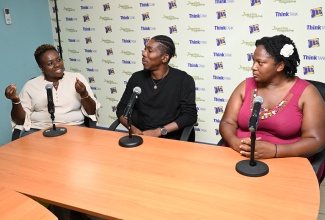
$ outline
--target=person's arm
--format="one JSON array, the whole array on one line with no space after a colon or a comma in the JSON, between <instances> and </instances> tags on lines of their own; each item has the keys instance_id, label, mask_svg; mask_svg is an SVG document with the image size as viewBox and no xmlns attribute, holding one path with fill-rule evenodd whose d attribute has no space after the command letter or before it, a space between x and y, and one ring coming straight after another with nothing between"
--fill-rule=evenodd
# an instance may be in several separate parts
<instances>
[{"instance_id":1,"label":"person's arm","mask_svg":"<svg viewBox=\"0 0 325 220\"><path fill-rule=\"evenodd\" d=\"M164 126L167 130L169 132L175 131L179 129L183 129L188 126L195 124L197 121L196 97L195 88L195 82L193 78L189 75L186 75L183 80L181 86L180 111L178 118L174 121L177 124L171 123L169 124Z\"/></svg>"},{"instance_id":2,"label":"person's arm","mask_svg":"<svg viewBox=\"0 0 325 220\"><path fill-rule=\"evenodd\" d=\"M25 116L26 114L22 107L19 95L17 94L16 85L14 84L12 84L8 86L5 91L5 96L12 101L12 106L11 115L12 121L18 125L23 125L25 120Z\"/></svg>"},{"instance_id":3,"label":"person's arm","mask_svg":"<svg viewBox=\"0 0 325 220\"><path fill-rule=\"evenodd\" d=\"M325 144L325 104L323 99L320 95L318 91L313 85L308 85L300 97L298 105L303 114L302 118L301 135L301 139L293 143L289 144L278 144L276 145L272 143L264 141L256 140L255 157L257 159L263 159L275 157L309 157L322 150ZM245 139L242 146L241 153L243 156L250 157L250 140Z\"/></svg>"},{"instance_id":4,"label":"person's arm","mask_svg":"<svg viewBox=\"0 0 325 220\"><path fill-rule=\"evenodd\" d=\"M230 147L238 152L242 151L239 147L241 143L241 139L237 137L236 133L238 126L238 114L242 105L245 94L245 89L246 81L242 81L233 92L227 104L223 115L219 125L219 130L220 134L227 144Z\"/></svg>"},{"instance_id":5,"label":"person's arm","mask_svg":"<svg viewBox=\"0 0 325 220\"><path fill-rule=\"evenodd\" d=\"M129 79L124 92L117 106L117 110L116 113L117 117L122 125L128 128L128 126L127 119L123 117L124 111L133 93L133 79L132 75L130 79ZM131 133L134 134L143 134L142 131L132 124L131 127Z\"/></svg>"},{"instance_id":6,"label":"person's arm","mask_svg":"<svg viewBox=\"0 0 325 220\"><path fill-rule=\"evenodd\" d=\"M77 78L76 77L75 88L78 94L79 93L81 101L81 104L87 113L88 115L92 115L96 114L96 103L89 94L86 88L86 87L83 82L82 82Z\"/></svg>"},{"instance_id":7,"label":"person's arm","mask_svg":"<svg viewBox=\"0 0 325 220\"><path fill-rule=\"evenodd\" d=\"M295 143L283 145L278 145L277 150L277 157L291 157L296 156L309 157L322 150L325 144L325 104L323 99L316 88L312 85L308 85L302 94L299 101L303 114L301 132L301 139Z\"/></svg>"}]
</instances>

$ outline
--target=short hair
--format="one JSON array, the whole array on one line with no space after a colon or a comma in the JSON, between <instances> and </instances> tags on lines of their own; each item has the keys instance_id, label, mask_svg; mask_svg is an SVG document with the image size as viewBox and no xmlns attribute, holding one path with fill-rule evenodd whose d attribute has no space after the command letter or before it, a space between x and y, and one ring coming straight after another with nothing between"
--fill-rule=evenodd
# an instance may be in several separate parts
<instances>
[{"instance_id":1,"label":"short hair","mask_svg":"<svg viewBox=\"0 0 325 220\"><path fill-rule=\"evenodd\" d=\"M159 43L159 49L160 49L162 53L167 54L169 55L169 59L168 62L169 62L171 58L175 55L175 45L173 41L170 37L163 35L158 35L151 38L151 39Z\"/></svg>"},{"instance_id":2,"label":"short hair","mask_svg":"<svg viewBox=\"0 0 325 220\"><path fill-rule=\"evenodd\" d=\"M40 64L40 59L43 54L47 51L51 50L55 50L57 53L57 49L52 45L48 44L44 44L38 47L37 48L34 53L34 56L36 61L39 66Z\"/></svg>"},{"instance_id":3,"label":"short hair","mask_svg":"<svg viewBox=\"0 0 325 220\"><path fill-rule=\"evenodd\" d=\"M291 78L294 77L298 67L300 63L300 60L298 52L294 42L288 37L284 35L280 34L282 35L276 35L272 37L264 37L256 41L255 45L256 47L261 45L264 46L264 47L268 54L270 54L274 59L276 63L283 61L285 65L284 70L287 78ZM282 49L285 44L290 44L294 47L294 51L293 54L288 57L285 57L280 54L281 49Z\"/></svg>"}]
</instances>

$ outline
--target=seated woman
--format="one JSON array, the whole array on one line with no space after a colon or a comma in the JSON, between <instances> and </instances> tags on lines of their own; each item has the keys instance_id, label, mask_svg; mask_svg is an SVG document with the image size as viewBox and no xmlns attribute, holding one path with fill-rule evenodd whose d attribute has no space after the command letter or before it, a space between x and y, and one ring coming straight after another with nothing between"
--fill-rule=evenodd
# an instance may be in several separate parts
<instances>
[{"instance_id":1,"label":"seated woman","mask_svg":"<svg viewBox=\"0 0 325 220\"><path fill-rule=\"evenodd\" d=\"M259 115L258 127L256 132L255 153L255 158L260 159L278 157L305 157L310 158L316 153L322 150L325 143L325 104L323 99L317 89L311 84L295 75L298 66L300 62L298 52L294 43L291 39L283 35L279 35L271 37L264 37L256 41L256 46L252 68L252 73L253 77L248 78L239 84L232 94L227 105L219 126L221 135L227 145L246 157L250 156L251 147L250 132L248 126L252 111L254 97L261 96L264 100ZM323 169L321 169L318 176L323 173Z\"/></svg>"},{"instance_id":2,"label":"seated woman","mask_svg":"<svg viewBox=\"0 0 325 220\"><path fill-rule=\"evenodd\" d=\"M100 107L85 77L79 73L73 73L64 71L64 64L59 54L53 45L45 44L38 47L34 54L37 63L43 74L28 81L24 86L18 96L16 85L12 84L7 87L5 91L5 96L12 101L12 110L11 112L12 126L24 131L23 136L41 129L47 128L52 126L52 120L48 111L47 93L45 88L48 83L53 84L53 98L55 109L55 123L59 123L71 125L80 125L84 123L84 116L88 117L96 122L96 112Z\"/></svg>"}]
</instances>

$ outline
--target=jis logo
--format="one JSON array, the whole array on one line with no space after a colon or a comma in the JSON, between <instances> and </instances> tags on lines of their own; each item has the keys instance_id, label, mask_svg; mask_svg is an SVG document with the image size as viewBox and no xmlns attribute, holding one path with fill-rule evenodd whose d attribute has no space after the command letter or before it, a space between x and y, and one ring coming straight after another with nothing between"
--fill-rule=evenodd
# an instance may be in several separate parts
<instances>
[{"instance_id":1,"label":"jis logo","mask_svg":"<svg viewBox=\"0 0 325 220\"><path fill-rule=\"evenodd\" d=\"M110 10L110 6L109 3L107 3L103 5L103 10L106 11Z\"/></svg>"},{"instance_id":2,"label":"jis logo","mask_svg":"<svg viewBox=\"0 0 325 220\"><path fill-rule=\"evenodd\" d=\"M174 9L178 8L177 7L176 1L177 0L168 2L168 6L169 10Z\"/></svg>"},{"instance_id":3,"label":"jis logo","mask_svg":"<svg viewBox=\"0 0 325 220\"><path fill-rule=\"evenodd\" d=\"M260 25L257 24L249 26L249 30L250 34L256 33L260 32L259 26Z\"/></svg>"},{"instance_id":4,"label":"jis logo","mask_svg":"<svg viewBox=\"0 0 325 220\"><path fill-rule=\"evenodd\" d=\"M223 86L216 86L215 88L214 86L215 94L217 94L223 93Z\"/></svg>"},{"instance_id":5,"label":"jis logo","mask_svg":"<svg viewBox=\"0 0 325 220\"><path fill-rule=\"evenodd\" d=\"M319 38L315 38L313 39L309 39L308 42L308 48L311 48L320 47L320 45Z\"/></svg>"},{"instance_id":6,"label":"jis logo","mask_svg":"<svg viewBox=\"0 0 325 220\"><path fill-rule=\"evenodd\" d=\"M94 77L92 76L93 77L88 77L88 82L90 83L94 83L95 81Z\"/></svg>"},{"instance_id":7,"label":"jis logo","mask_svg":"<svg viewBox=\"0 0 325 220\"><path fill-rule=\"evenodd\" d=\"M144 45L146 45L150 39L149 37L145 37L147 38L143 38Z\"/></svg>"},{"instance_id":8,"label":"jis logo","mask_svg":"<svg viewBox=\"0 0 325 220\"><path fill-rule=\"evenodd\" d=\"M317 7L319 8L315 8L310 10L311 14L311 18L315 18L318 17L323 16L322 7Z\"/></svg>"},{"instance_id":9,"label":"jis logo","mask_svg":"<svg viewBox=\"0 0 325 220\"><path fill-rule=\"evenodd\" d=\"M303 68L303 74L306 75L314 74L315 73L314 66L306 66L304 67Z\"/></svg>"},{"instance_id":10,"label":"jis logo","mask_svg":"<svg viewBox=\"0 0 325 220\"><path fill-rule=\"evenodd\" d=\"M215 114L223 114L224 110L223 112L223 107L221 106L213 108L215 109Z\"/></svg>"},{"instance_id":11,"label":"jis logo","mask_svg":"<svg viewBox=\"0 0 325 220\"><path fill-rule=\"evenodd\" d=\"M226 18L226 11L224 10L219 11L215 12L217 13L217 19L222 19Z\"/></svg>"},{"instance_id":12,"label":"jis logo","mask_svg":"<svg viewBox=\"0 0 325 220\"><path fill-rule=\"evenodd\" d=\"M107 56L113 55L113 51L112 48L108 48L110 49L106 49Z\"/></svg>"},{"instance_id":13,"label":"jis logo","mask_svg":"<svg viewBox=\"0 0 325 220\"><path fill-rule=\"evenodd\" d=\"M251 0L251 6L256 6L261 4L261 0Z\"/></svg>"},{"instance_id":14,"label":"jis logo","mask_svg":"<svg viewBox=\"0 0 325 220\"><path fill-rule=\"evenodd\" d=\"M85 38L86 44L88 44L92 43L92 41L91 37L87 37Z\"/></svg>"},{"instance_id":15,"label":"jis logo","mask_svg":"<svg viewBox=\"0 0 325 220\"><path fill-rule=\"evenodd\" d=\"M86 22L90 21L89 15L88 14L83 16L83 21Z\"/></svg>"},{"instance_id":16,"label":"jis logo","mask_svg":"<svg viewBox=\"0 0 325 220\"><path fill-rule=\"evenodd\" d=\"M142 14L142 19L143 21L150 20L149 13L150 12L147 12Z\"/></svg>"},{"instance_id":17,"label":"jis logo","mask_svg":"<svg viewBox=\"0 0 325 220\"><path fill-rule=\"evenodd\" d=\"M106 26L105 29L105 33L113 32L112 31L112 30L111 26Z\"/></svg>"},{"instance_id":18,"label":"jis logo","mask_svg":"<svg viewBox=\"0 0 325 220\"><path fill-rule=\"evenodd\" d=\"M108 75L114 75L115 73L114 68L110 68L109 70L108 68Z\"/></svg>"},{"instance_id":19,"label":"jis logo","mask_svg":"<svg viewBox=\"0 0 325 220\"><path fill-rule=\"evenodd\" d=\"M92 57L86 57L86 60L87 64L94 62L92 61Z\"/></svg>"},{"instance_id":20,"label":"jis logo","mask_svg":"<svg viewBox=\"0 0 325 220\"><path fill-rule=\"evenodd\" d=\"M169 32L170 34L174 34L177 33L177 28L175 24L174 26L170 26L169 28Z\"/></svg>"},{"instance_id":21,"label":"jis logo","mask_svg":"<svg viewBox=\"0 0 325 220\"><path fill-rule=\"evenodd\" d=\"M216 40L217 46L221 46L226 45L225 37L221 37L223 38L217 38Z\"/></svg>"},{"instance_id":22,"label":"jis logo","mask_svg":"<svg viewBox=\"0 0 325 220\"><path fill-rule=\"evenodd\" d=\"M223 63L221 62L215 62L214 64L215 70L222 70L223 68Z\"/></svg>"},{"instance_id":23,"label":"jis logo","mask_svg":"<svg viewBox=\"0 0 325 220\"><path fill-rule=\"evenodd\" d=\"M110 87L111 94L113 94L117 93L117 91L116 87L112 87L111 89Z\"/></svg>"},{"instance_id":24,"label":"jis logo","mask_svg":"<svg viewBox=\"0 0 325 220\"><path fill-rule=\"evenodd\" d=\"M252 61L254 58L253 53L247 53L247 59L248 61Z\"/></svg>"}]
</instances>

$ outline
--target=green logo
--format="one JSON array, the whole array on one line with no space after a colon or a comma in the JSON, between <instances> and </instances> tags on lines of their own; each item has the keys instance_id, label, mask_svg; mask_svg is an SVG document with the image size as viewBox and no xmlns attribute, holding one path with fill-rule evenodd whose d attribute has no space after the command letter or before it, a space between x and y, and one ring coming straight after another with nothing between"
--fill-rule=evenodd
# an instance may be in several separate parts
<instances>
[{"instance_id":1,"label":"green logo","mask_svg":"<svg viewBox=\"0 0 325 220\"><path fill-rule=\"evenodd\" d=\"M271 30L276 30L276 31L284 33L285 32L294 32L294 30L292 29L287 28L289 27L279 27L273 26L273 29Z\"/></svg>"},{"instance_id":2,"label":"green logo","mask_svg":"<svg viewBox=\"0 0 325 220\"><path fill-rule=\"evenodd\" d=\"M109 64L113 64L116 63L110 60L106 60L102 59L102 62Z\"/></svg>"},{"instance_id":3,"label":"green logo","mask_svg":"<svg viewBox=\"0 0 325 220\"><path fill-rule=\"evenodd\" d=\"M126 33L130 32L134 32L135 31L129 28L124 28L120 27L120 30L124 32L128 32Z\"/></svg>"},{"instance_id":4,"label":"green logo","mask_svg":"<svg viewBox=\"0 0 325 220\"><path fill-rule=\"evenodd\" d=\"M107 39L103 39L100 41L108 44L113 43L114 43L114 41Z\"/></svg>"},{"instance_id":5,"label":"green logo","mask_svg":"<svg viewBox=\"0 0 325 220\"><path fill-rule=\"evenodd\" d=\"M192 27L188 27L187 31L188 30L194 32L203 32L206 30L199 28L195 27L195 28Z\"/></svg>"},{"instance_id":6,"label":"green logo","mask_svg":"<svg viewBox=\"0 0 325 220\"><path fill-rule=\"evenodd\" d=\"M197 2L192 2L188 1L187 5L190 5L196 7L205 6L205 4L200 3L202 2L198 2L196 1Z\"/></svg>"},{"instance_id":7,"label":"green logo","mask_svg":"<svg viewBox=\"0 0 325 220\"><path fill-rule=\"evenodd\" d=\"M195 58L203 58L204 56L197 53L192 53L188 52L187 56L189 56Z\"/></svg>"},{"instance_id":8,"label":"green logo","mask_svg":"<svg viewBox=\"0 0 325 220\"><path fill-rule=\"evenodd\" d=\"M127 10L127 9L131 9L134 8L128 5L121 5L119 4L118 8L121 8Z\"/></svg>"}]
</instances>

